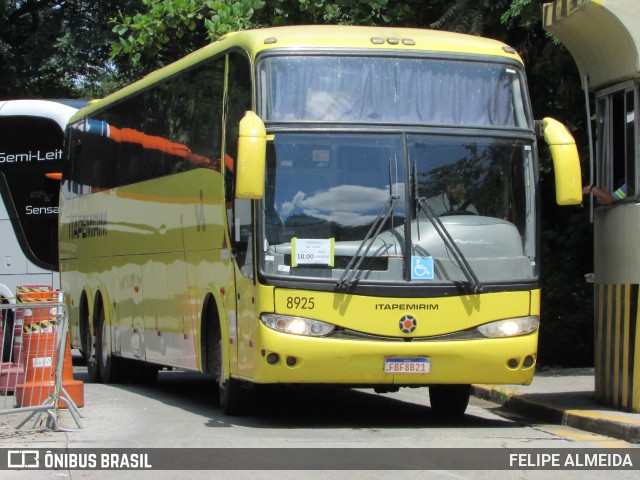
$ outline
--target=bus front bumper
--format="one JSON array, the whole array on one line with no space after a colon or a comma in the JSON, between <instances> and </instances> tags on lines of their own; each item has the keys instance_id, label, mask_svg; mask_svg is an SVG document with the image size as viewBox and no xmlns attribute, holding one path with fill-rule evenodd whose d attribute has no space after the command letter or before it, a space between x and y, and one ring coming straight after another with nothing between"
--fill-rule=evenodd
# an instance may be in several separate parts
<instances>
[{"instance_id":1,"label":"bus front bumper","mask_svg":"<svg viewBox=\"0 0 640 480\"><path fill-rule=\"evenodd\" d=\"M528 335L506 338L447 341L406 341L336 339L293 335L277 332L260 324L258 330L260 350L252 373L242 377L257 383L343 384L356 386L379 385L406 385L411 386L437 384L528 384L532 381L535 368L538 339L537 331ZM385 373L385 359L400 361L426 358L426 367L420 373Z\"/></svg>"}]
</instances>

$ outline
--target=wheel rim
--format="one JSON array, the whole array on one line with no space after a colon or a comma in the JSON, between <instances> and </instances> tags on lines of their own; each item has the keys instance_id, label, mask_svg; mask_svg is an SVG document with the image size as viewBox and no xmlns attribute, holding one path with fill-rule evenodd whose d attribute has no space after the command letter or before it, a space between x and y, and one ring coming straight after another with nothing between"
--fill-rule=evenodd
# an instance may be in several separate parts
<instances>
[{"instance_id":1,"label":"wheel rim","mask_svg":"<svg viewBox=\"0 0 640 480\"><path fill-rule=\"evenodd\" d=\"M217 379L220 396L221 402L224 397L226 384L225 379L225 374L223 362L222 347L222 342L220 338L217 343L216 359L218 368L217 369Z\"/></svg>"},{"instance_id":2,"label":"wheel rim","mask_svg":"<svg viewBox=\"0 0 640 480\"><path fill-rule=\"evenodd\" d=\"M104 312L102 309L100 313L101 335L101 352L100 350L102 365L106 366L108 358L108 350L109 342L107 337L108 333L108 329L104 320Z\"/></svg>"},{"instance_id":3,"label":"wheel rim","mask_svg":"<svg viewBox=\"0 0 640 480\"><path fill-rule=\"evenodd\" d=\"M93 345L94 345L93 337L89 328L87 327L86 331L84 335L84 342L83 347L87 361L88 363L95 362L94 353L94 349Z\"/></svg>"}]
</instances>

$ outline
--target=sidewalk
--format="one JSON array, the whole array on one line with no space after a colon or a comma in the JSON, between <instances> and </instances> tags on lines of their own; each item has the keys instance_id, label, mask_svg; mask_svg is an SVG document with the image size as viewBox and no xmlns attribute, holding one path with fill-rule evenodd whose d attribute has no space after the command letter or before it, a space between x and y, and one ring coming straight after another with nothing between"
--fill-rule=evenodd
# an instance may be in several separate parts
<instances>
[{"instance_id":1,"label":"sidewalk","mask_svg":"<svg viewBox=\"0 0 640 480\"><path fill-rule=\"evenodd\" d=\"M531 385L502 387L503 386L474 385L472 391L474 396L497 403L514 412L546 422L564 425L634 443L640 443L640 414L623 412L596 403L594 389L594 368L583 368L581 369L563 369L544 371L536 374Z\"/></svg>"}]
</instances>

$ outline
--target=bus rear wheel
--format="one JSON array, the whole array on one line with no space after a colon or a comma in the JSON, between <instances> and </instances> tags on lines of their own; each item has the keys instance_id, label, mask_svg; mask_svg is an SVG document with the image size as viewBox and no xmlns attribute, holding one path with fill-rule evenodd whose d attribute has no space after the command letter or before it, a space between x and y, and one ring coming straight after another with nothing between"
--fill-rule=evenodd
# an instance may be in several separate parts
<instances>
[{"instance_id":1,"label":"bus rear wheel","mask_svg":"<svg viewBox=\"0 0 640 480\"><path fill-rule=\"evenodd\" d=\"M102 383L126 383L128 379L128 374L127 361L114 356L111 351L112 344L110 330L105 318L104 308L100 305L98 315L98 323L96 343L96 353L97 365Z\"/></svg>"},{"instance_id":2,"label":"bus rear wheel","mask_svg":"<svg viewBox=\"0 0 640 480\"><path fill-rule=\"evenodd\" d=\"M81 302L80 310L81 326L80 324L81 346L81 351L86 361L88 378L88 382L95 383L100 381L100 372L98 366L96 351L96 337L92 332L89 320L88 306L87 306L86 299Z\"/></svg>"},{"instance_id":3,"label":"bus rear wheel","mask_svg":"<svg viewBox=\"0 0 640 480\"><path fill-rule=\"evenodd\" d=\"M430 403L432 411L438 416L451 417L460 417L465 413L469 400L471 392L471 385L467 384L455 384L453 385L430 385L429 390Z\"/></svg>"}]
</instances>

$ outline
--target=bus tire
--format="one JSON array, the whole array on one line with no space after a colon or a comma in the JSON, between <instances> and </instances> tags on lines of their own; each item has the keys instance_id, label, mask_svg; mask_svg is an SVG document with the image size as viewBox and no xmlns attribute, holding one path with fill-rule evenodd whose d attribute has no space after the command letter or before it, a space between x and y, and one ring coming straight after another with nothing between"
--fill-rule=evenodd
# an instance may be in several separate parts
<instances>
[{"instance_id":1,"label":"bus tire","mask_svg":"<svg viewBox=\"0 0 640 480\"><path fill-rule=\"evenodd\" d=\"M471 385L467 384L455 384L453 385L430 385L429 390L430 403L432 411L438 416L450 417L450 418L463 416L468 405L471 392Z\"/></svg>"},{"instance_id":2,"label":"bus tire","mask_svg":"<svg viewBox=\"0 0 640 480\"><path fill-rule=\"evenodd\" d=\"M14 311L9 309L4 309L0 311L0 318L1 322L0 327L0 334L3 338L2 351L2 362L13 362L14 330ZM5 301L0 301L0 303L5 304Z\"/></svg>"},{"instance_id":3,"label":"bus tire","mask_svg":"<svg viewBox=\"0 0 640 480\"><path fill-rule=\"evenodd\" d=\"M81 346L81 351L86 361L88 380L89 383L98 383L101 381L96 352L96 345L97 325L93 324L95 328L92 329L90 319L87 299L83 296L80 305L80 324Z\"/></svg>"},{"instance_id":4,"label":"bus tire","mask_svg":"<svg viewBox=\"0 0 640 480\"><path fill-rule=\"evenodd\" d=\"M222 341L219 337L214 352L214 357L216 362L217 370L215 377L217 381L219 404L223 413L229 416L239 415L245 413L246 408L247 396L246 390L239 381L230 377L225 379L225 372L222 351Z\"/></svg>"},{"instance_id":5,"label":"bus tire","mask_svg":"<svg viewBox=\"0 0 640 480\"><path fill-rule=\"evenodd\" d=\"M101 304L98 307L96 345L96 352L97 364L102 382L107 384L118 383L126 383L128 379L128 374L127 361L121 358L114 356L111 351L111 337L108 331L109 326L106 322L104 308Z\"/></svg>"}]
</instances>

